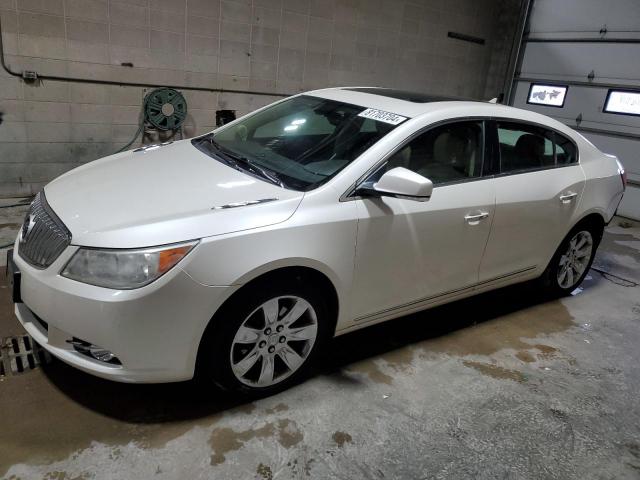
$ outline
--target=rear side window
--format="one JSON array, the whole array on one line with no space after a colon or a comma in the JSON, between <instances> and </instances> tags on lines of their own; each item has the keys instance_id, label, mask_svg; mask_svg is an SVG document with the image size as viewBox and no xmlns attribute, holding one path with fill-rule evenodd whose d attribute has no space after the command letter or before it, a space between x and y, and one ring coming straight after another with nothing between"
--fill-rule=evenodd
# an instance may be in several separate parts
<instances>
[{"instance_id":1,"label":"rear side window","mask_svg":"<svg viewBox=\"0 0 640 480\"><path fill-rule=\"evenodd\" d=\"M513 122L498 122L497 126L500 155L500 169L501 173L519 172L568 165L577 163L577 149L574 142L564 135L541 127Z\"/></svg>"},{"instance_id":2,"label":"rear side window","mask_svg":"<svg viewBox=\"0 0 640 480\"><path fill-rule=\"evenodd\" d=\"M566 137L558 133L555 133L556 151L557 166L572 164L577 162L577 153L576 148L573 142Z\"/></svg>"},{"instance_id":3,"label":"rear side window","mask_svg":"<svg viewBox=\"0 0 640 480\"><path fill-rule=\"evenodd\" d=\"M553 139L553 132L540 127L529 125L507 122L498 122L498 137L500 153L500 173L506 173L555 167Z\"/></svg>"}]
</instances>

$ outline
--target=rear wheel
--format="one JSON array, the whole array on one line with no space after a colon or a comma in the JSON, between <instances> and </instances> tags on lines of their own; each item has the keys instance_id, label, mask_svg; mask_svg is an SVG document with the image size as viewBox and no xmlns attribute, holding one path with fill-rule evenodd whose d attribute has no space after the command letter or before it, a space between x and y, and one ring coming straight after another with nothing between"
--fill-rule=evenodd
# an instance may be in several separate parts
<instances>
[{"instance_id":1,"label":"rear wheel","mask_svg":"<svg viewBox=\"0 0 640 480\"><path fill-rule=\"evenodd\" d=\"M569 295L584 279L593 261L599 243L602 236L602 229L590 223L584 223L577 226L567 235L554 255L546 270L541 277L541 282L546 291L552 295L556 296Z\"/></svg>"},{"instance_id":2,"label":"rear wheel","mask_svg":"<svg viewBox=\"0 0 640 480\"><path fill-rule=\"evenodd\" d=\"M256 286L238 297L214 319L215 323L206 336L202 348L200 363L205 376L223 388L257 396L268 395L287 388L305 376L329 335L327 309L320 295L299 281L290 285Z\"/></svg>"},{"instance_id":3,"label":"rear wheel","mask_svg":"<svg viewBox=\"0 0 640 480\"><path fill-rule=\"evenodd\" d=\"M576 286L581 280L587 270L594 252L594 242L593 237L589 231L584 230L577 233L570 241L564 254L561 255L556 276L558 284L562 288L567 289Z\"/></svg>"}]
</instances>

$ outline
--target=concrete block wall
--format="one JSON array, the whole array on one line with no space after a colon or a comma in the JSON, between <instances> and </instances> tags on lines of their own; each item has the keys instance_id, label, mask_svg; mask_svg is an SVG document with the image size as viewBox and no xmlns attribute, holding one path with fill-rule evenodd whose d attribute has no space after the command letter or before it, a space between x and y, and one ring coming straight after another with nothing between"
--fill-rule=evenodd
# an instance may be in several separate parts
<instances>
[{"instance_id":1,"label":"concrete block wall","mask_svg":"<svg viewBox=\"0 0 640 480\"><path fill-rule=\"evenodd\" d=\"M479 98L486 94L485 87L493 52L513 39L502 31L496 35L496 18L504 0L0 0L0 12L6 61L13 71L34 70L41 74L87 78L282 93L289 94L327 86L372 85ZM45 81L31 85L0 70L0 108L4 121L0 127L0 196L30 195L54 177L78 165L106 155L127 144L137 130L144 88L67 82ZM190 137L213 129L216 109L227 108L245 114L279 97L182 90L190 108L183 135ZM485 46L446 38L449 29L487 39Z\"/></svg>"}]
</instances>

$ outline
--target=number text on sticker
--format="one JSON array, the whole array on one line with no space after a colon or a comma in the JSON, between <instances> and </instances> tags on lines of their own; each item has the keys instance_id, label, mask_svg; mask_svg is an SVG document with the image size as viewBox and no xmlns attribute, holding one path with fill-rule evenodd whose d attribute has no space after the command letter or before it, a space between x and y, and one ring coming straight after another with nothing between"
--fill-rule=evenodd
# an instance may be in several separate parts
<instances>
[{"instance_id":1,"label":"number text on sticker","mask_svg":"<svg viewBox=\"0 0 640 480\"><path fill-rule=\"evenodd\" d=\"M369 108L359 114L358 116L371 119L382 122L394 125L398 125L407 119L407 118L393 113L375 109Z\"/></svg>"}]
</instances>

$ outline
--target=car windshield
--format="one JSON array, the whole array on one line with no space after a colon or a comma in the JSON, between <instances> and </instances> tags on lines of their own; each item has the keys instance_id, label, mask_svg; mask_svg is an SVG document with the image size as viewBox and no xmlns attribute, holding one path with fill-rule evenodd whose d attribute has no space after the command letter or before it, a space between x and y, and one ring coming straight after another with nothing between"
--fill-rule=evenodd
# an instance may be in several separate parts
<instances>
[{"instance_id":1,"label":"car windshield","mask_svg":"<svg viewBox=\"0 0 640 480\"><path fill-rule=\"evenodd\" d=\"M281 102L240 120L234 124L220 130L191 140L194 146L210 156L239 169L286 188L304 191L312 190L331 178L395 127L387 116L383 122L365 116L370 110L363 107L311 96L299 96ZM391 115L396 125L405 118ZM374 111L371 116L386 113Z\"/></svg>"}]
</instances>

